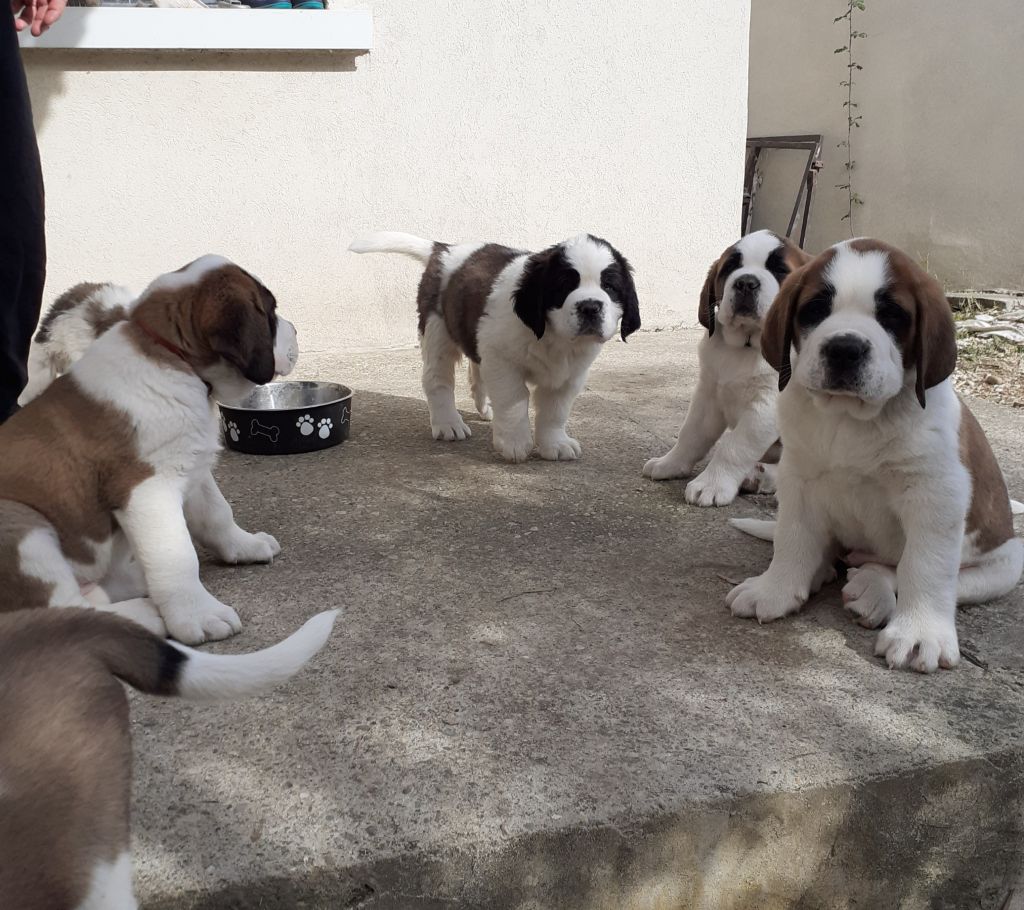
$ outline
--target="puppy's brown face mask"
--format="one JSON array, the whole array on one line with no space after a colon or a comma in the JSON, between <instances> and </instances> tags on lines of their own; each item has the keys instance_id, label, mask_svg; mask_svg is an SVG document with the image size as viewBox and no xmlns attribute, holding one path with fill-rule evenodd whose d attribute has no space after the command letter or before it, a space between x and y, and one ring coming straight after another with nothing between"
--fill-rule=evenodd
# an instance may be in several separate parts
<instances>
[{"instance_id":1,"label":"puppy's brown face mask","mask_svg":"<svg viewBox=\"0 0 1024 910\"><path fill-rule=\"evenodd\" d=\"M856 416L869 417L906 388L912 388L921 408L926 404L926 390L944 381L953 371L956 360L955 330L949 305L939 284L904 253L882 242L862 238L834 246L786 278L766 319L761 341L763 356L780 373L780 390L793 379L812 392L818 404L845 408Z\"/></svg>"},{"instance_id":2,"label":"puppy's brown face mask","mask_svg":"<svg viewBox=\"0 0 1024 910\"><path fill-rule=\"evenodd\" d=\"M289 373L297 358L294 326L277 316L275 296L259 281L240 267L218 257L208 256L155 280L140 298L131 315L132 321L141 326L144 333L175 353L207 381L214 382L225 366L250 383L264 384L278 374Z\"/></svg>"}]
</instances>

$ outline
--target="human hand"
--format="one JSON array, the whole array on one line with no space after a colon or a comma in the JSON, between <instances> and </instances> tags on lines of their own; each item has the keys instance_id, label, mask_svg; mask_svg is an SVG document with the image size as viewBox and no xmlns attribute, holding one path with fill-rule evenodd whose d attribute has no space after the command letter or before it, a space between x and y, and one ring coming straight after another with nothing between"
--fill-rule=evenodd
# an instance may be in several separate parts
<instances>
[{"instance_id":1,"label":"human hand","mask_svg":"<svg viewBox=\"0 0 1024 910\"><path fill-rule=\"evenodd\" d=\"M11 0L11 6L15 19L15 26L17 31L21 31L28 27L34 37L38 37L59 19L67 4L67 0Z\"/></svg>"}]
</instances>

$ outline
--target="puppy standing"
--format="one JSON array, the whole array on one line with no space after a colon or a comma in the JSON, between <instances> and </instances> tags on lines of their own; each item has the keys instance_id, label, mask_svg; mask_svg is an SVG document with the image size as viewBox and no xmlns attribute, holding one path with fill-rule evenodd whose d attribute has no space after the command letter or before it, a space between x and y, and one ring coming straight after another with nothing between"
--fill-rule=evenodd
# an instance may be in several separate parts
<instances>
[{"instance_id":1,"label":"puppy standing","mask_svg":"<svg viewBox=\"0 0 1024 910\"><path fill-rule=\"evenodd\" d=\"M314 617L288 639L260 652L242 655L218 655L199 652L164 640L119 617L92 611L74 610L24 610L0 615L0 906L6 910L134 910L130 840L131 743L127 697L120 681L151 694L205 701L244 697L277 685L296 673L324 644L335 621L335 610Z\"/></svg>"},{"instance_id":2,"label":"puppy standing","mask_svg":"<svg viewBox=\"0 0 1024 910\"><path fill-rule=\"evenodd\" d=\"M779 425L783 447L778 476L778 521L774 531L774 554L768 571L735 587L726 598L734 614L770 621L795 611L830 577L833 558L844 551L855 565L843 592L846 606L871 628L884 625L875 647L890 665L927 672L959 662L956 603L979 603L1007 593L1018 583L1024 564L1024 543L1014 535L1009 497L999 466L975 417L954 392L950 378L957 354L953 317L941 287L905 254L879 241L860 239L835 245L786 280L767 318L762 340L765 357L780 373ZM757 534L765 523L736 521L739 527Z\"/></svg>"},{"instance_id":3,"label":"puppy standing","mask_svg":"<svg viewBox=\"0 0 1024 910\"><path fill-rule=\"evenodd\" d=\"M10 607L103 605L189 644L226 637L241 628L236 612L209 594L201 583L191 534L225 562L268 562L281 548L268 534L251 534L238 527L210 472L219 449L219 429L212 398L234 399L292 368L297 356L294 327L276 314L276 301L268 289L241 268L220 257L208 256L153 281L127 316L91 344L69 371L0 428L0 577Z\"/></svg>"},{"instance_id":4,"label":"puppy standing","mask_svg":"<svg viewBox=\"0 0 1024 910\"><path fill-rule=\"evenodd\" d=\"M361 238L350 246L351 251L403 253L426 263L418 294L419 328L423 361L423 385L430 413L431 430L435 439L462 440L472 434L455 405L455 364L464 355L470 360L469 377L473 400L482 419L493 419L493 445L508 461L523 462L535 446L529 415L531 385L536 416L536 443L542 459L571 460L581 456L580 442L568 435L566 426L573 403L584 387L589 367L620 321L623 340L641 326L637 297L628 261L606 241L586 234L533 254L494 244L472 243L453 245L433 242L405 234L384 232Z\"/></svg>"},{"instance_id":5,"label":"puppy standing","mask_svg":"<svg viewBox=\"0 0 1024 910\"><path fill-rule=\"evenodd\" d=\"M686 502L703 506L727 506L745 483L769 493L774 487L757 466L778 440L776 416L777 382L775 372L762 356L760 342L763 320L787 274L806 263L811 258L788 240L765 229L745 236L725 250L710 268L700 296L698 318L708 332L698 346L699 374L697 386L675 446L664 456L647 461L642 474L655 480L686 476L718 441L705 471L685 486Z\"/></svg>"}]
</instances>

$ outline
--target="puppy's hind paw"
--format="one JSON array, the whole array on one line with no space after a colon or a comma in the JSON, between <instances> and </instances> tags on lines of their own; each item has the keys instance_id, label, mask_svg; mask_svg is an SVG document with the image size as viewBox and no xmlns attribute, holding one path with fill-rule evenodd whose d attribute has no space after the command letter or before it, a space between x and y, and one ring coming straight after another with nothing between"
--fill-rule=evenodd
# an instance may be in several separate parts
<instances>
[{"instance_id":1,"label":"puppy's hind paw","mask_svg":"<svg viewBox=\"0 0 1024 910\"><path fill-rule=\"evenodd\" d=\"M770 580L766 579L766 574L746 580L731 590L725 599L734 617L756 618L759 623L770 622L792 613L797 612L807 599L796 592L789 591L778 587Z\"/></svg>"},{"instance_id":2,"label":"puppy's hind paw","mask_svg":"<svg viewBox=\"0 0 1024 910\"><path fill-rule=\"evenodd\" d=\"M688 476L692 470L692 466L675 460L669 455L648 459L643 468L643 476L656 481Z\"/></svg>"}]
</instances>

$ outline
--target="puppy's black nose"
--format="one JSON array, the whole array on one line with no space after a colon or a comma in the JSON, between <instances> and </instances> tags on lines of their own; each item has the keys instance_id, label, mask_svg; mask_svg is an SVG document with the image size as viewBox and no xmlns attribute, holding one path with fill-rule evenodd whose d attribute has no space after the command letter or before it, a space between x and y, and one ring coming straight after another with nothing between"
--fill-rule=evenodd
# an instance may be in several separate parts
<instances>
[{"instance_id":1,"label":"puppy's black nose","mask_svg":"<svg viewBox=\"0 0 1024 910\"><path fill-rule=\"evenodd\" d=\"M757 292L761 285L760 281L755 275L741 275L735 279L733 286L736 292L742 294L753 294Z\"/></svg>"},{"instance_id":2,"label":"puppy's black nose","mask_svg":"<svg viewBox=\"0 0 1024 910\"><path fill-rule=\"evenodd\" d=\"M602 303L597 300L591 300L587 299L578 302L576 306L577 312L581 319L588 320L595 320L600 317L602 309Z\"/></svg>"},{"instance_id":3,"label":"puppy's black nose","mask_svg":"<svg viewBox=\"0 0 1024 910\"><path fill-rule=\"evenodd\" d=\"M871 349L871 344L865 339L855 334L843 334L834 336L826 341L822 346L822 353L831 369L839 373L848 372L857 367L867 356Z\"/></svg>"}]
</instances>

